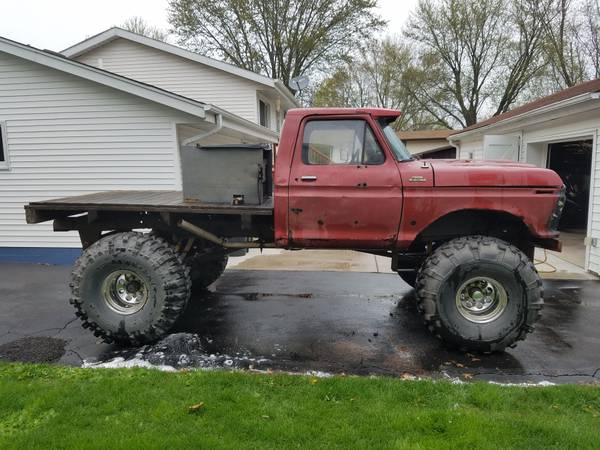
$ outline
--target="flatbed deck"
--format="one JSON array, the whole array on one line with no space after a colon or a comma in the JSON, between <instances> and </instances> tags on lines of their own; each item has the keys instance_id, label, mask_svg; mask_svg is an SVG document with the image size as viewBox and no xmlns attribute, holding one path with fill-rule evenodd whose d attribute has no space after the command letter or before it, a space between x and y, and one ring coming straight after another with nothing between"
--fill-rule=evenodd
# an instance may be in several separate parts
<instances>
[{"instance_id":1,"label":"flatbed deck","mask_svg":"<svg viewBox=\"0 0 600 450\"><path fill-rule=\"evenodd\" d=\"M103 192L29 203L25 208L28 223L38 223L50 220L58 213L72 215L92 211L99 211L138 212L142 211L163 213L202 214L273 216L273 204L271 199L260 205L240 205L205 203L185 200L181 191L108 191Z\"/></svg>"}]
</instances>

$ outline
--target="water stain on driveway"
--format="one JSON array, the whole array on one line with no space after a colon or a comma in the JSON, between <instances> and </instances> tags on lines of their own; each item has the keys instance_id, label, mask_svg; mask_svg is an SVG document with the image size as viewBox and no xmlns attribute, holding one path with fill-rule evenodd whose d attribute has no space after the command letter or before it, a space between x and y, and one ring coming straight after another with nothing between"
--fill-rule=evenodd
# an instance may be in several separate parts
<instances>
[{"instance_id":1,"label":"water stain on driveway","mask_svg":"<svg viewBox=\"0 0 600 450\"><path fill-rule=\"evenodd\" d=\"M4 360L14 362L39 363L49 363L56 362L65 354L66 340L42 336L37 337L25 337L0 345L0 360Z\"/></svg>"}]
</instances>

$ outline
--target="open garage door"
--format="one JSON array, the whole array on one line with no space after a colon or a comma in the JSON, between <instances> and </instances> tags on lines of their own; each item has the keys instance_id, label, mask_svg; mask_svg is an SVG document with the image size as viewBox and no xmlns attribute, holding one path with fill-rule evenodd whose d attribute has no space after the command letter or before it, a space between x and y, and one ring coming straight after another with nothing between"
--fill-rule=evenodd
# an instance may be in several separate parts
<instances>
[{"instance_id":1,"label":"open garage door","mask_svg":"<svg viewBox=\"0 0 600 450\"><path fill-rule=\"evenodd\" d=\"M559 227L563 244L563 251L561 256L568 261L581 267L585 267L587 248L587 239L590 209L590 193L592 178L593 140L589 139L549 144L548 149L548 167L560 175L565 184L567 192L567 200L564 212Z\"/></svg>"}]
</instances>

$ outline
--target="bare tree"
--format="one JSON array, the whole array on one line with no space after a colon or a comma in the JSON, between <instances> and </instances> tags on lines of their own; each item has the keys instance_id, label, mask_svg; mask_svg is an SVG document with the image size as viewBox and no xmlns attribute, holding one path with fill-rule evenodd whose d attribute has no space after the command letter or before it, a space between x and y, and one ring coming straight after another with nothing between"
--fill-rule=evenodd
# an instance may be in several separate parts
<instances>
[{"instance_id":1,"label":"bare tree","mask_svg":"<svg viewBox=\"0 0 600 450\"><path fill-rule=\"evenodd\" d=\"M421 0L406 29L406 36L420 49L420 58L407 81L411 82L408 88L424 107L441 122L450 125L468 126L477 122L481 114L499 114L509 109L518 99L530 81L544 67L541 60L544 23L539 16L531 13L544 7L544 3L551 0L481 0L474 2L467 0Z\"/></svg>"},{"instance_id":2,"label":"bare tree","mask_svg":"<svg viewBox=\"0 0 600 450\"><path fill-rule=\"evenodd\" d=\"M600 4L598 0L586 0L582 6L582 14L585 19L583 25L583 30L579 32L580 41L588 63L589 76L593 78L600 78Z\"/></svg>"},{"instance_id":3,"label":"bare tree","mask_svg":"<svg viewBox=\"0 0 600 450\"><path fill-rule=\"evenodd\" d=\"M534 79L541 75L546 64L546 60L543 56L543 49L545 24L542 12L548 7L552 0L513 0L508 13L512 31L512 39L506 50L497 78L501 81L498 87L499 94L495 99L496 107L494 116L508 111L523 96L522 100L530 100L526 97L529 86Z\"/></svg>"},{"instance_id":4,"label":"bare tree","mask_svg":"<svg viewBox=\"0 0 600 450\"><path fill-rule=\"evenodd\" d=\"M353 58L349 58L346 63L320 84L314 96L313 105L318 106L377 107L398 109L404 113L396 122L396 127L403 129L413 129L437 127L443 127L447 125L432 117L405 88L406 84L403 79L412 65L413 56L409 46L395 40L389 39L371 41Z\"/></svg>"},{"instance_id":5,"label":"bare tree","mask_svg":"<svg viewBox=\"0 0 600 450\"><path fill-rule=\"evenodd\" d=\"M137 16L133 16L128 19L120 27L128 31L148 37L152 39L163 41L167 41L169 33L157 27L150 25L141 17Z\"/></svg>"},{"instance_id":6,"label":"bare tree","mask_svg":"<svg viewBox=\"0 0 600 450\"><path fill-rule=\"evenodd\" d=\"M312 106L321 107L352 107L357 108L371 106L364 75L352 69L352 64L348 64L337 69L333 74L322 81L317 88L312 99Z\"/></svg>"},{"instance_id":7,"label":"bare tree","mask_svg":"<svg viewBox=\"0 0 600 450\"><path fill-rule=\"evenodd\" d=\"M318 69L335 67L367 37L382 27L385 22L374 13L377 0L169 0L169 20L181 44L196 51L221 58L240 67L288 82L291 78Z\"/></svg>"},{"instance_id":8,"label":"bare tree","mask_svg":"<svg viewBox=\"0 0 600 450\"><path fill-rule=\"evenodd\" d=\"M548 56L549 66L556 82L561 87L571 87L587 79L583 47L577 37L581 25L575 13L576 6L573 0L554 0L543 15L545 24L546 49Z\"/></svg>"}]
</instances>

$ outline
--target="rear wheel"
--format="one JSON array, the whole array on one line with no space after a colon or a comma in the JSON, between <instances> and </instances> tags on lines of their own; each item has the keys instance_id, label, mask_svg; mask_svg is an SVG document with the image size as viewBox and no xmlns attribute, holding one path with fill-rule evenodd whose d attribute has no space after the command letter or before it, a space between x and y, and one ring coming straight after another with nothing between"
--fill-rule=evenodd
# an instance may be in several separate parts
<instances>
[{"instance_id":1,"label":"rear wheel","mask_svg":"<svg viewBox=\"0 0 600 450\"><path fill-rule=\"evenodd\" d=\"M133 232L124 232L104 237L86 249L78 260L72 274L71 301L85 328L89 328L106 342L116 342L128 345L136 345L154 341L165 335L184 311L190 295L191 285L189 270L169 243L157 236Z\"/></svg>"},{"instance_id":2,"label":"rear wheel","mask_svg":"<svg viewBox=\"0 0 600 450\"><path fill-rule=\"evenodd\" d=\"M180 261L189 268L192 285L194 289L198 288L202 289L206 288L218 279L222 275L226 268L229 258L228 254L218 247L203 245L197 241L184 253L177 251ZM182 249L186 247L185 240L158 230L153 230L149 235L160 237L171 244L174 249Z\"/></svg>"},{"instance_id":3,"label":"rear wheel","mask_svg":"<svg viewBox=\"0 0 600 450\"><path fill-rule=\"evenodd\" d=\"M225 270L229 259L227 254L211 254L207 255L194 255L189 257L186 261L190 268L191 279L194 287L206 288L220 277Z\"/></svg>"},{"instance_id":4,"label":"rear wheel","mask_svg":"<svg viewBox=\"0 0 600 450\"><path fill-rule=\"evenodd\" d=\"M464 350L488 352L499 351L525 338L526 334L532 331L534 323L538 320L543 303L541 281L530 259L519 249L499 239L480 236L473 236L452 240L439 247L426 261L418 275L416 283L417 303L425 321L431 331L448 345Z\"/></svg>"}]
</instances>

